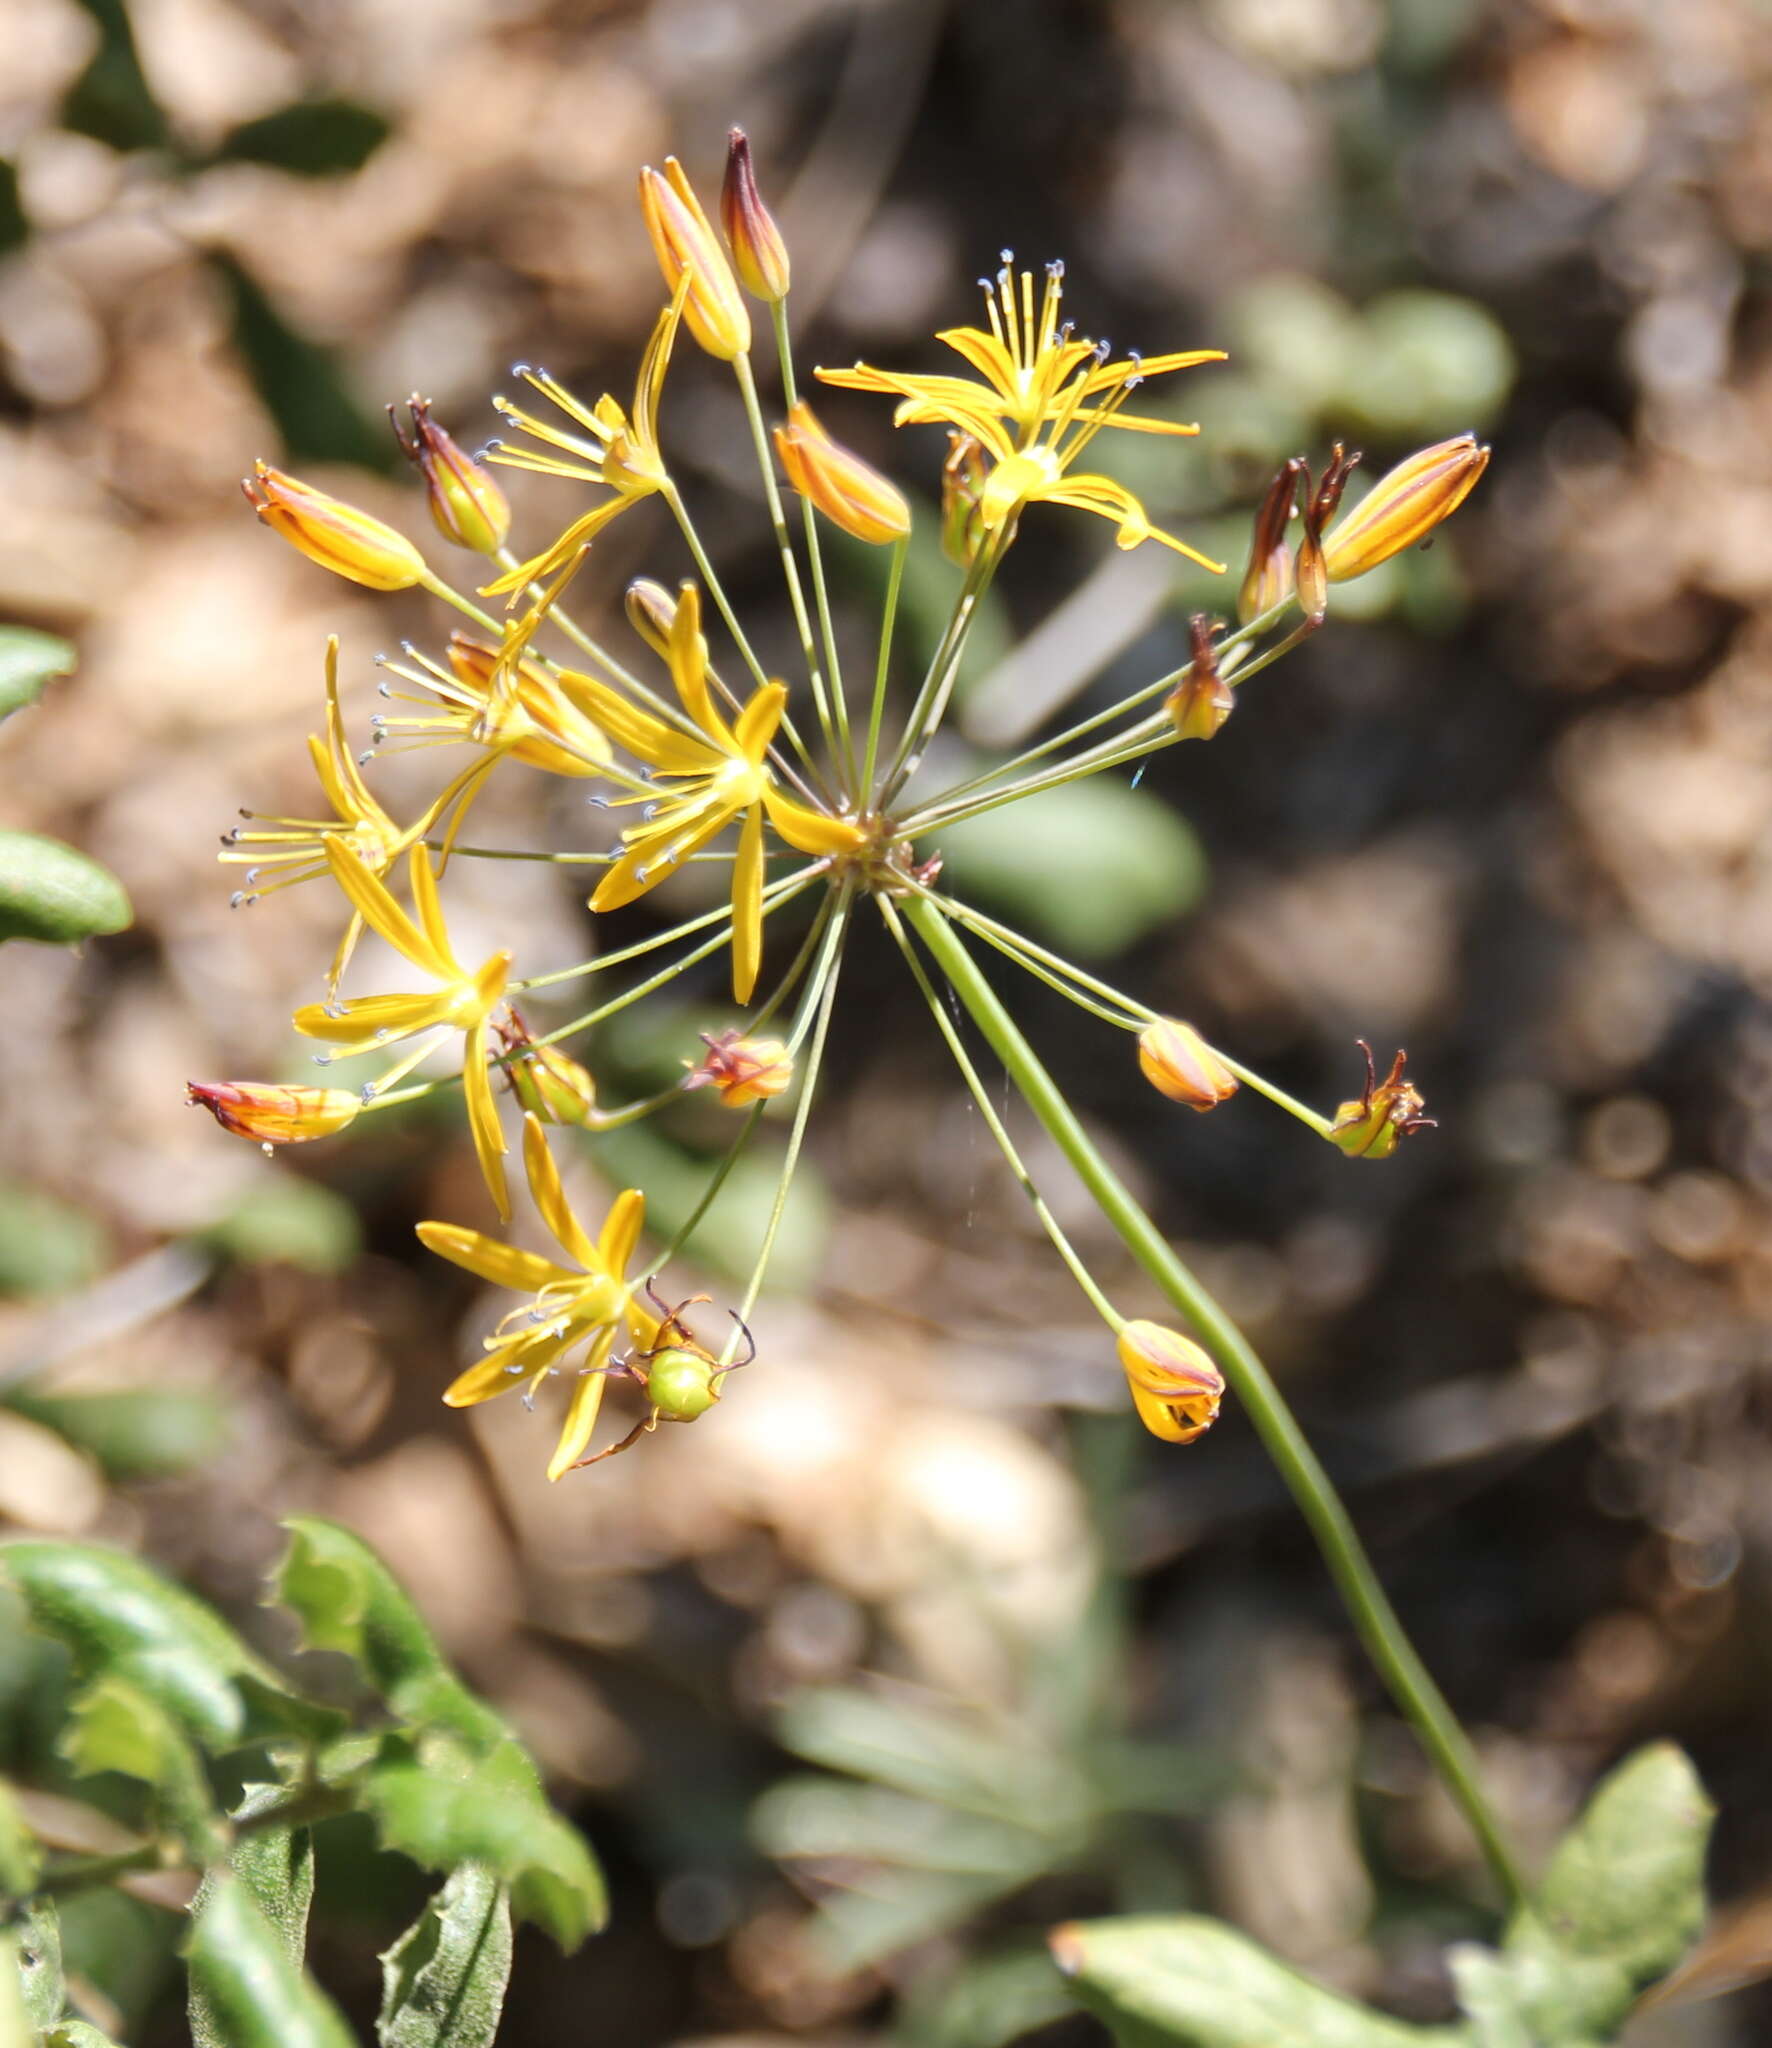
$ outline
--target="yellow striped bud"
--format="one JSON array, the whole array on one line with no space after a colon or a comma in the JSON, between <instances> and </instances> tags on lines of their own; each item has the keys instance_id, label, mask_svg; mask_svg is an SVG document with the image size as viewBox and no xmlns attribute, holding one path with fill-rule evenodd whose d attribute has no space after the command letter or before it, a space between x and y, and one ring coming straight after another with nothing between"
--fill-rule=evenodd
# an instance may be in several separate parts
<instances>
[{"instance_id":1,"label":"yellow striped bud","mask_svg":"<svg viewBox=\"0 0 1772 2048\"><path fill-rule=\"evenodd\" d=\"M647 165L640 174L640 196L644 221L667 286L673 294L686 275L689 281L682 315L696 341L707 353L728 362L749 350L751 338L750 318L733 272L677 159L668 157L662 174Z\"/></svg>"},{"instance_id":2,"label":"yellow striped bud","mask_svg":"<svg viewBox=\"0 0 1772 2048\"><path fill-rule=\"evenodd\" d=\"M1194 1028L1179 1019L1158 1018L1141 1033L1138 1043L1138 1060L1147 1081L1168 1098L1204 1114L1236 1092L1240 1084L1235 1076Z\"/></svg>"},{"instance_id":3,"label":"yellow striped bud","mask_svg":"<svg viewBox=\"0 0 1772 2048\"><path fill-rule=\"evenodd\" d=\"M1188 1444L1201 1436L1217 1417L1225 1386L1223 1378L1202 1347L1188 1337L1150 1321L1134 1320L1122 1325L1116 1341L1117 1356L1126 1373L1137 1412L1148 1430L1165 1441Z\"/></svg>"},{"instance_id":4,"label":"yellow striped bud","mask_svg":"<svg viewBox=\"0 0 1772 2048\"><path fill-rule=\"evenodd\" d=\"M729 132L729 155L721 197L722 226L742 285L756 298L776 304L786 297L790 282L790 265L787 249L774 218L764 204L758 191L748 137L736 126Z\"/></svg>"},{"instance_id":5,"label":"yellow striped bud","mask_svg":"<svg viewBox=\"0 0 1772 2048\"><path fill-rule=\"evenodd\" d=\"M427 577L425 562L413 544L389 525L259 460L254 465L254 477L242 481L243 492L260 520L321 566L367 587L387 591L409 588Z\"/></svg>"},{"instance_id":6,"label":"yellow striped bud","mask_svg":"<svg viewBox=\"0 0 1772 2048\"><path fill-rule=\"evenodd\" d=\"M335 1134L352 1122L362 1107L361 1098L353 1092L309 1086L226 1082L203 1083L187 1082L186 1103L207 1108L222 1128L237 1136L268 1145L305 1142Z\"/></svg>"},{"instance_id":7,"label":"yellow striped bud","mask_svg":"<svg viewBox=\"0 0 1772 2048\"><path fill-rule=\"evenodd\" d=\"M415 394L408 402L412 428L411 438L401 428L393 405L387 408L401 451L419 468L424 480L433 520L442 536L453 544L493 557L504 545L511 526L511 511L506 495L490 471L471 457L431 417L430 402Z\"/></svg>"},{"instance_id":8,"label":"yellow striped bud","mask_svg":"<svg viewBox=\"0 0 1772 2048\"><path fill-rule=\"evenodd\" d=\"M690 1090L712 1085L725 1105L736 1109L781 1094L791 1082L794 1062L782 1040L774 1038L754 1039L743 1036L735 1028L717 1036L702 1034L708 1052L698 1064L693 1064L683 1086Z\"/></svg>"},{"instance_id":9,"label":"yellow striped bud","mask_svg":"<svg viewBox=\"0 0 1772 2048\"><path fill-rule=\"evenodd\" d=\"M1418 451L1382 477L1372 490L1323 541L1324 565L1329 581L1349 581L1426 538L1465 500L1485 469L1491 452L1468 433Z\"/></svg>"},{"instance_id":10,"label":"yellow striped bud","mask_svg":"<svg viewBox=\"0 0 1772 2048\"><path fill-rule=\"evenodd\" d=\"M869 464L831 438L817 422L806 401L799 400L790 408L787 423L774 431L776 450L792 486L835 524L855 538L871 545L888 545L903 539L911 527L909 504L893 484Z\"/></svg>"},{"instance_id":11,"label":"yellow striped bud","mask_svg":"<svg viewBox=\"0 0 1772 2048\"><path fill-rule=\"evenodd\" d=\"M677 599L662 585L649 578L636 578L628 585L624 597L624 606L629 623L637 634L662 659L668 660L671 631L678 609Z\"/></svg>"}]
</instances>

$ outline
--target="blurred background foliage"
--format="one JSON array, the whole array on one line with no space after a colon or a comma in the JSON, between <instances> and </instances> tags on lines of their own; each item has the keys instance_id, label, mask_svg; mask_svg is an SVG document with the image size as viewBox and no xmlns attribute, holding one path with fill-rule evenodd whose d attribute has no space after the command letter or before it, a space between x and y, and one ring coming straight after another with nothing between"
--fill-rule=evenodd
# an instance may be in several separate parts
<instances>
[{"instance_id":1,"label":"blurred background foliage","mask_svg":"<svg viewBox=\"0 0 1772 2048\"><path fill-rule=\"evenodd\" d=\"M519 1728L610 1869L614 1927L569 1962L521 1935L504 2039L711 2045L1087 2043L1039 1942L1054 1920L1124 1909L1217 1911L1330 1984L1421 2020L1449 2011L1442 1943L1489 1927L1472 1853L1358 1659L1310 1549L1234 1414L1187 1454L1132 1440L1115 1374L883 951L857 952L801 1214L758 1320L765 1358L709 1419L553 1490L538 1483L546 1423L510 1403L455 1416L435 1398L488 1319L486 1302L416 1252L414 1219L478 1213L454 1122L422 1106L275 1165L182 1109L187 1075L304 1076L286 1024L332 948L334 905L304 890L231 917L213 840L241 805L303 811L325 631L341 633L359 732L378 650L426 627L416 609L327 582L245 516L234 480L262 452L421 532L378 408L416 388L471 442L511 359L542 361L580 390L625 389L659 291L632 199L635 165L675 149L707 190L741 121L790 234L806 358L929 361L1001 249L1066 257L1075 314L1121 346L1230 348L1163 398L1203 439L1127 449L1117 471L1201 545L1236 560L1253 494L1279 457L1352 438L1375 471L1416 442L1474 426L1497 448L1485 485L1437 545L1339 594L1332 627L1251 694L1216 742L1163 758L1136 796L1103 782L953 836L954 878L1326 1105L1354 1091L1356 1034L1406 1044L1440 1126L1382 1170L1350 1165L1247 1097L1203 1120L1155 1104L1127 1057L1029 983L1028 1026L1135 1181L1287 1379L1524 1838L1548 1843L1603 1765L1655 1732L1688 1745L1722 1811L1712 1874L1725 1914L1685 1997L1639 2019L1635 2043L1730 2048L1767 2037L1771 1536L1764 1473L1772 1183L1772 322L1772 15L1745 0L1035 0L989 9L932 0L437 0L5 0L0 130L0 615L75 642L80 668L0 731L0 825L77 843L122 876L137 922L77 953L14 941L0 956L0 1513L9 1527L138 1547L281 1652L255 1597L282 1512L324 1512L365 1533L404 1577L447 1652ZM968 683L963 743L984 756L1076 697L1184 659L1186 612L1230 593L1058 519L1031 519ZM695 359L674 369L666 427L748 614L775 604L735 402ZM110 1896L69 1917L69 1962L131 2043L178 2041L165 1908ZM359 1837L321 1844L319 1972L362 2025L410 1880ZM463 944L522 919L525 956L578 958L588 921L564 878L460 865ZM663 1221L724 1129L703 1104L586 1148L584 1174L644 1178ZM49 1786L50 1706L11 1644L0 1683L8 1770ZM932 498L941 443L831 396L827 423ZM475 813L486 843L575 831L568 799L511 777ZM683 566L642 513L600 542L586 597ZM713 979L660 1040L611 1030L595 1056L640 1081L719 1015ZM938 562L913 558L905 617L927 644L947 596ZM1050 1175L1061 1217L1131 1301L1115 1248ZM546 480L521 480L519 536L541 535L572 508ZM719 1244L753 1230L762 1186L734 1178ZM396 808L415 786L397 758L377 770Z\"/></svg>"}]
</instances>

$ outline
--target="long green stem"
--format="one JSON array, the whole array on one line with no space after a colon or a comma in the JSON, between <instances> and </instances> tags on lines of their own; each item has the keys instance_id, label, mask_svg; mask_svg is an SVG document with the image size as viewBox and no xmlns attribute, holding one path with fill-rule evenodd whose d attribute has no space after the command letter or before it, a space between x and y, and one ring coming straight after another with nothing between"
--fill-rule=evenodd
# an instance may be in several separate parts
<instances>
[{"instance_id":1,"label":"long green stem","mask_svg":"<svg viewBox=\"0 0 1772 2048\"><path fill-rule=\"evenodd\" d=\"M1107 770L1132 763L1180 742L1181 737L1165 714L1158 712L1137 725L1060 764L1007 787L951 804L945 798L903 820L901 830L908 836L958 822Z\"/></svg>"},{"instance_id":2,"label":"long green stem","mask_svg":"<svg viewBox=\"0 0 1772 2048\"><path fill-rule=\"evenodd\" d=\"M912 899L905 913L1029 1104L1073 1166L1106 1217L1154 1283L1185 1314L1246 1411L1307 1523L1375 1667L1414 1728L1476 1837L1498 1881L1514 1904L1526 1903L1526 1886L1498 1820L1481 1789L1476 1758L1458 1722L1405 1634L1337 1492L1267 1370L1230 1317L1184 1264L1101 1154L947 919L933 903Z\"/></svg>"},{"instance_id":3,"label":"long green stem","mask_svg":"<svg viewBox=\"0 0 1772 2048\"><path fill-rule=\"evenodd\" d=\"M873 804L883 810L916 769L950 695L976 611L1008 543L995 538L986 545L966 572L951 614L908 717L897 748Z\"/></svg>"},{"instance_id":4,"label":"long green stem","mask_svg":"<svg viewBox=\"0 0 1772 2048\"><path fill-rule=\"evenodd\" d=\"M865 758L858 785L865 800L872 787L883 721L892 646L909 540L908 533L895 544L890 561L887 590L882 615L876 670L865 742Z\"/></svg>"}]
</instances>

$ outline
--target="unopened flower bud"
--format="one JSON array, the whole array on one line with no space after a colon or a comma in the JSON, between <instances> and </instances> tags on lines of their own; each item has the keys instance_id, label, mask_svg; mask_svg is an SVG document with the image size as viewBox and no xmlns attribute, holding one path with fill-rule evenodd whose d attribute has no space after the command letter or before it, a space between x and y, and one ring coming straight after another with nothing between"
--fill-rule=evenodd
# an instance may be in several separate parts
<instances>
[{"instance_id":1,"label":"unopened flower bud","mask_svg":"<svg viewBox=\"0 0 1772 2048\"><path fill-rule=\"evenodd\" d=\"M1167 1098L1204 1113L1237 1092L1240 1082L1194 1028L1178 1019L1158 1018L1141 1033L1138 1043L1139 1065L1147 1080Z\"/></svg>"},{"instance_id":2,"label":"unopened flower bud","mask_svg":"<svg viewBox=\"0 0 1772 2048\"><path fill-rule=\"evenodd\" d=\"M955 430L949 435L950 447L942 469L941 539L944 555L963 569L973 566L987 533L983 507L990 466L981 443L973 436Z\"/></svg>"},{"instance_id":3,"label":"unopened flower bud","mask_svg":"<svg viewBox=\"0 0 1772 2048\"><path fill-rule=\"evenodd\" d=\"M755 298L774 304L786 297L791 279L788 251L775 221L762 200L756 182L749 141L743 130L735 127L729 131L729 154L721 197L722 226L741 283Z\"/></svg>"},{"instance_id":4,"label":"unopened flower bud","mask_svg":"<svg viewBox=\"0 0 1772 2048\"><path fill-rule=\"evenodd\" d=\"M1486 467L1491 452L1468 433L1421 450L1387 473L1323 542L1324 564L1329 581L1346 581L1363 574L1425 538L1465 500Z\"/></svg>"},{"instance_id":5,"label":"unopened flower bud","mask_svg":"<svg viewBox=\"0 0 1772 2048\"><path fill-rule=\"evenodd\" d=\"M793 487L835 524L858 540L874 545L888 545L900 540L911 530L910 506L895 486L872 466L833 440L818 423L805 400L791 406L786 424L774 430L777 453Z\"/></svg>"},{"instance_id":6,"label":"unopened flower bud","mask_svg":"<svg viewBox=\"0 0 1772 2048\"><path fill-rule=\"evenodd\" d=\"M689 280L682 317L701 348L717 358L730 361L749 350L751 338L750 318L733 272L678 161L667 157L662 175L648 165L640 173L640 194L644 221L668 289L674 294L685 277Z\"/></svg>"},{"instance_id":7,"label":"unopened flower bud","mask_svg":"<svg viewBox=\"0 0 1772 2048\"><path fill-rule=\"evenodd\" d=\"M1146 1428L1164 1441L1186 1443L1196 1440L1216 1420L1226 1383L1202 1346L1180 1333L1150 1321L1134 1320L1122 1325L1116 1343L1118 1357L1127 1376L1135 1407Z\"/></svg>"},{"instance_id":8,"label":"unopened flower bud","mask_svg":"<svg viewBox=\"0 0 1772 2048\"><path fill-rule=\"evenodd\" d=\"M512 517L505 493L489 470L469 456L431 416L430 402L415 394L408 402L412 429L410 438L401 428L393 406L387 407L401 451L419 468L424 480L433 521L444 538L454 544L488 556L497 555L508 536Z\"/></svg>"},{"instance_id":9,"label":"unopened flower bud","mask_svg":"<svg viewBox=\"0 0 1772 2048\"><path fill-rule=\"evenodd\" d=\"M521 1016L513 1010L508 1023L498 1026L507 1058L505 1070L513 1093L526 1111L544 1122L585 1126L595 1118L596 1094L594 1079L582 1064L553 1045L534 1042Z\"/></svg>"},{"instance_id":10,"label":"unopened flower bud","mask_svg":"<svg viewBox=\"0 0 1772 2048\"><path fill-rule=\"evenodd\" d=\"M683 1085L690 1090L711 1086L716 1088L724 1105L738 1109L784 1092L793 1074L793 1060L781 1039L750 1039L734 1029L717 1036L702 1034L707 1051L700 1063L684 1062L692 1068Z\"/></svg>"},{"instance_id":11,"label":"unopened flower bud","mask_svg":"<svg viewBox=\"0 0 1772 2048\"><path fill-rule=\"evenodd\" d=\"M1358 451L1348 456L1337 442L1314 492L1310 494L1304 513L1304 533L1297 552L1295 571L1296 590L1300 606L1310 624L1319 625L1328 612L1328 580L1323 539L1324 528L1339 505L1348 477L1361 458Z\"/></svg>"},{"instance_id":12,"label":"unopened flower bud","mask_svg":"<svg viewBox=\"0 0 1772 2048\"><path fill-rule=\"evenodd\" d=\"M1233 689L1220 673L1213 638L1215 627L1204 613L1195 613L1190 620L1192 659L1175 688L1165 699L1163 706L1181 739L1210 739L1217 733L1236 705Z\"/></svg>"},{"instance_id":13,"label":"unopened flower bud","mask_svg":"<svg viewBox=\"0 0 1772 2048\"><path fill-rule=\"evenodd\" d=\"M1239 593L1237 609L1239 622L1246 625L1291 595L1295 585L1288 529L1302 482L1308 486L1308 468L1302 456L1288 459L1271 482L1255 517L1249 562Z\"/></svg>"},{"instance_id":14,"label":"unopened flower bud","mask_svg":"<svg viewBox=\"0 0 1772 2048\"><path fill-rule=\"evenodd\" d=\"M187 1082L186 1103L207 1108L223 1128L233 1134L266 1145L304 1142L333 1135L351 1123L362 1107L361 1098L354 1092L309 1086L226 1082L203 1083Z\"/></svg>"},{"instance_id":15,"label":"unopened flower bud","mask_svg":"<svg viewBox=\"0 0 1772 2048\"><path fill-rule=\"evenodd\" d=\"M1389 1158L1402 1137L1424 1128L1435 1128L1435 1120L1423 1116L1424 1098L1405 1076L1406 1053L1399 1049L1385 1080L1379 1083L1370 1046L1364 1041L1358 1041L1366 1063L1366 1086L1361 1098L1341 1104L1328 1133L1331 1142L1350 1157L1376 1159Z\"/></svg>"},{"instance_id":16,"label":"unopened flower bud","mask_svg":"<svg viewBox=\"0 0 1772 2048\"><path fill-rule=\"evenodd\" d=\"M254 478L243 480L242 489L260 520L318 564L366 587L387 591L409 588L427 576L425 561L411 542L389 525L261 461L254 463Z\"/></svg>"},{"instance_id":17,"label":"unopened flower bud","mask_svg":"<svg viewBox=\"0 0 1772 2048\"><path fill-rule=\"evenodd\" d=\"M664 586L649 578L641 577L630 582L624 595L624 606L628 620L633 629L660 658L668 661L671 631L677 614L678 600Z\"/></svg>"}]
</instances>

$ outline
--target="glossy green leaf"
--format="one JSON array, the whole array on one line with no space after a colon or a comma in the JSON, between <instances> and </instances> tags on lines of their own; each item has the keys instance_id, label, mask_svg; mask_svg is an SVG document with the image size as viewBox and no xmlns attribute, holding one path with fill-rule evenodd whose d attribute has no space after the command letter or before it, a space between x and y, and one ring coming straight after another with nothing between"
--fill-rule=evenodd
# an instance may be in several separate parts
<instances>
[{"instance_id":1,"label":"glossy green leaf","mask_svg":"<svg viewBox=\"0 0 1772 2048\"><path fill-rule=\"evenodd\" d=\"M514 1913L543 1927L568 1952L605 1922L608 1905L601 1875L580 1835L548 1807L535 1786L533 1767L517 1745L508 1739L497 1752L476 1761L433 1755L422 1762L381 1765L367 1774L362 1795L385 1843L427 1868L448 1874L465 1862L479 1862L509 1888Z\"/></svg>"},{"instance_id":2,"label":"glossy green leaf","mask_svg":"<svg viewBox=\"0 0 1772 2048\"><path fill-rule=\"evenodd\" d=\"M943 855L946 875L961 896L999 910L1033 937L1081 958L1108 959L1197 902L1205 881L1204 859L1192 832L1170 807L1103 775L1068 784L929 833L929 846Z\"/></svg>"},{"instance_id":3,"label":"glossy green leaf","mask_svg":"<svg viewBox=\"0 0 1772 2048\"><path fill-rule=\"evenodd\" d=\"M71 673L77 662L72 644L54 635L23 626L0 625L0 720L38 700L51 681ZM0 190L0 248L4 247L6 194Z\"/></svg>"},{"instance_id":4,"label":"glossy green leaf","mask_svg":"<svg viewBox=\"0 0 1772 2048\"><path fill-rule=\"evenodd\" d=\"M150 1480L182 1473L207 1462L222 1446L229 1413L219 1396L205 1389L170 1387L156 1391L130 1390L76 1394L42 1394L28 1382L8 1389L0 1399L14 1411L50 1429L93 1458L113 1480Z\"/></svg>"},{"instance_id":5,"label":"glossy green leaf","mask_svg":"<svg viewBox=\"0 0 1772 2048\"><path fill-rule=\"evenodd\" d=\"M1061 1926L1051 1936L1052 1953L1080 2000L1120 2035L1143 2041L1185 2044L1185 2048L1405 2048L1462 2048L1470 2041L1466 2029L1418 2028L1381 2016L1310 1981L1240 1934L1204 1917L1182 1915L1129 1917Z\"/></svg>"},{"instance_id":6,"label":"glossy green leaf","mask_svg":"<svg viewBox=\"0 0 1772 2048\"><path fill-rule=\"evenodd\" d=\"M0 1780L0 1910L7 1900L22 1898L34 1889L42 1864L42 1846L25 1820L12 1787L4 1780Z\"/></svg>"},{"instance_id":7,"label":"glossy green leaf","mask_svg":"<svg viewBox=\"0 0 1772 2048\"><path fill-rule=\"evenodd\" d=\"M511 1965L512 1933L509 1905L502 1885L481 1865L468 1864L454 1871L414 1924L382 1955L384 1995L376 2032L381 2048L490 2048L495 2039Z\"/></svg>"},{"instance_id":8,"label":"glossy green leaf","mask_svg":"<svg viewBox=\"0 0 1772 2048\"><path fill-rule=\"evenodd\" d=\"M298 101L239 125L230 131L215 152L215 162L250 162L314 177L347 174L359 169L387 137L391 128L385 117L358 102L336 95Z\"/></svg>"},{"instance_id":9,"label":"glossy green leaf","mask_svg":"<svg viewBox=\"0 0 1772 2048\"><path fill-rule=\"evenodd\" d=\"M303 1515L285 1521L291 1544L272 1577L271 1597L292 1610L302 1623L304 1648L336 1651L353 1659L393 1713L416 1727L444 1727L476 1750L486 1751L509 1738L503 1721L456 1679L405 1591L369 1545L341 1525Z\"/></svg>"},{"instance_id":10,"label":"glossy green leaf","mask_svg":"<svg viewBox=\"0 0 1772 2048\"><path fill-rule=\"evenodd\" d=\"M190 1986L189 2011L194 2048L357 2048L351 2032L329 1998L289 1955L281 1934L254 1901L246 1884L235 1875L218 1877L195 1913L187 1949Z\"/></svg>"},{"instance_id":11,"label":"glossy green leaf","mask_svg":"<svg viewBox=\"0 0 1772 2048\"><path fill-rule=\"evenodd\" d=\"M60 841L32 833L0 831L0 940L24 939L53 944L72 944L127 928L133 922L133 907L121 883L103 865Z\"/></svg>"},{"instance_id":12,"label":"glossy green leaf","mask_svg":"<svg viewBox=\"0 0 1772 2048\"><path fill-rule=\"evenodd\" d=\"M54 2024L60 2017L66 2002L60 1924L54 1900L44 1899L29 1904L16 1931L16 1978L31 2025L40 2029Z\"/></svg>"},{"instance_id":13,"label":"glossy green leaf","mask_svg":"<svg viewBox=\"0 0 1772 2048\"><path fill-rule=\"evenodd\" d=\"M200 1758L180 1723L145 1689L112 1672L82 1689L70 1703L69 1718L57 1746L79 1776L114 1771L152 1786L163 1825L184 1840L200 1861L219 1853L222 1843L210 1787Z\"/></svg>"},{"instance_id":14,"label":"glossy green leaf","mask_svg":"<svg viewBox=\"0 0 1772 2048\"><path fill-rule=\"evenodd\" d=\"M71 1653L76 1678L83 1682L112 1674L133 1684L164 1708L203 1748L220 1751L276 1731L325 1732L336 1726L339 1717L289 1693L271 1667L255 1656L212 1610L131 1555L94 1546L23 1539L0 1546L0 1572L23 1597L31 1627L62 1642Z\"/></svg>"}]
</instances>

